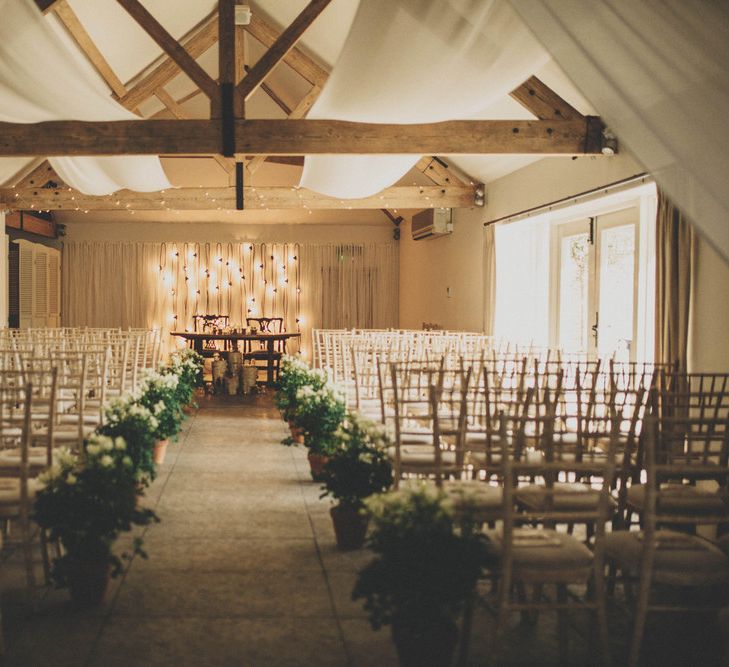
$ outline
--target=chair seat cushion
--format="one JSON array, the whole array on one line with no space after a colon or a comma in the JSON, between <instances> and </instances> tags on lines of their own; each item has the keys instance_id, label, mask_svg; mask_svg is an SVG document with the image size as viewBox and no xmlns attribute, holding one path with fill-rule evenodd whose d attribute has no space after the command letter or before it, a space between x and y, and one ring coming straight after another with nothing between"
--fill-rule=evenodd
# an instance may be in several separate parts
<instances>
[{"instance_id":1,"label":"chair seat cushion","mask_svg":"<svg viewBox=\"0 0 729 667\"><path fill-rule=\"evenodd\" d=\"M585 511L596 510L599 501L600 491L592 488L588 484L576 483L555 482L552 497L552 509L559 511ZM538 484L530 484L516 489L514 494L518 503L527 509L533 511L546 510L549 495L545 486ZM611 496L609 500L610 506L614 508L618 505Z\"/></svg>"},{"instance_id":2,"label":"chair seat cushion","mask_svg":"<svg viewBox=\"0 0 729 667\"><path fill-rule=\"evenodd\" d=\"M514 528L512 549L514 574L516 578L533 574L533 579L538 581L577 582L584 581L589 575L592 569L593 555L589 548L577 539L565 533L549 529L525 528ZM493 557L500 558L503 552L502 530L486 530L485 534L488 539L488 549Z\"/></svg>"},{"instance_id":3,"label":"chair seat cushion","mask_svg":"<svg viewBox=\"0 0 729 667\"><path fill-rule=\"evenodd\" d=\"M0 450L0 470L15 469L19 466L20 462L21 452L20 448L12 448ZM41 447L31 446L28 450L28 461L30 466L34 468L45 468L48 464L47 451L47 447ZM56 452L52 451L52 455Z\"/></svg>"},{"instance_id":4,"label":"chair seat cushion","mask_svg":"<svg viewBox=\"0 0 729 667\"><path fill-rule=\"evenodd\" d=\"M729 517L729 507L720 494L689 485L674 483L662 485L658 505L658 512L664 514L689 515L705 515L715 517ZM646 484L637 484L630 487L627 492L627 500L629 505L638 511L642 511L645 505Z\"/></svg>"},{"instance_id":5,"label":"chair seat cushion","mask_svg":"<svg viewBox=\"0 0 729 667\"><path fill-rule=\"evenodd\" d=\"M729 558L720 548L708 540L684 533L667 530L658 530L656 534L657 544L653 569L653 580L657 583L689 586L723 584L729 584ZM635 576L639 574L644 545L643 532L616 531L605 536L605 552L607 557L614 561L624 570Z\"/></svg>"},{"instance_id":6,"label":"chair seat cushion","mask_svg":"<svg viewBox=\"0 0 729 667\"><path fill-rule=\"evenodd\" d=\"M428 445L432 448L433 438L433 431L401 431L400 436L400 441L402 445L417 444Z\"/></svg>"},{"instance_id":7,"label":"chair seat cushion","mask_svg":"<svg viewBox=\"0 0 729 667\"><path fill-rule=\"evenodd\" d=\"M457 513L469 509L475 512L477 518L483 522L500 516L503 509L503 489L478 480L449 480L443 483L443 489L448 495Z\"/></svg>"},{"instance_id":8,"label":"chair seat cushion","mask_svg":"<svg viewBox=\"0 0 729 667\"><path fill-rule=\"evenodd\" d=\"M423 467L432 469L435 465L435 453L432 444L430 445L405 445L401 446L400 451L401 462L403 467ZM454 466L456 462L456 453L448 450L441 450L441 457L442 465L447 466ZM396 450L394 446L388 447L388 454L394 461L396 454Z\"/></svg>"}]
</instances>

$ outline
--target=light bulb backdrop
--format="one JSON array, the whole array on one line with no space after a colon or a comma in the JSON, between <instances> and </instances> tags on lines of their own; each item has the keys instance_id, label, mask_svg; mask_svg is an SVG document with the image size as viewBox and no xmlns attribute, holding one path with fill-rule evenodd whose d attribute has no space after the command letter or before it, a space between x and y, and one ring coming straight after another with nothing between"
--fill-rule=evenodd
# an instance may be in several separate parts
<instances>
[{"instance_id":1,"label":"light bulb backdrop","mask_svg":"<svg viewBox=\"0 0 729 667\"><path fill-rule=\"evenodd\" d=\"M246 326L246 319L258 317L282 317L284 331L301 332L301 290L300 249L299 244L209 243L161 243L159 253L159 262L155 268L165 290L164 308L167 313L166 326L173 330L194 331L194 316L212 314L229 316L230 326L240 327Z\"/></svg>"},{"instance_id":2,"label":"light bulb backdrop","mask_svg":"<svg viewBox=\"0 0 729 667\"><path fill-rule=\"evenodd\" d=\"M229 315L231 325L244 326L246 317L282 317L286 332L301 332L303 338L289 340L288 351L309 357L311 353L311 328L385 328L398 326L398 299L399 253L396 243L333 244L270 242L117 242L68 240L63 243L62 268L62 322L64 326L115 327L156 327L164 331L194 330L193 315ZM172 344L181 344L181 339L162 338Z\"/></svg>"}]
</instances>

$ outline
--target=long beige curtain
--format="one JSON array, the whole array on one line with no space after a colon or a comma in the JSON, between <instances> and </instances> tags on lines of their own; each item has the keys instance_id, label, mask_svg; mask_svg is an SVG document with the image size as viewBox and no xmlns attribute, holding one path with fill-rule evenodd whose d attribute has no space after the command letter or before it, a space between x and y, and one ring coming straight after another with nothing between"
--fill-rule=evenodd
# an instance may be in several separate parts
<instances>
[{"instance_id":1,"label":"long beige curtain","mask_svg":"<svg viewBox=\"0 0 729 667\"><path fill-rule=\"evenodd\" d=\"M680 370L687 371L687 366L691 310L691 296L693 287L696 256L696 242L694 229L681 212L668 200L663 192L659 190L656 223L656 291L655 362L676 364Z\"/></svg>"},{"instance_id":2,"label":"long beige curtain","mask_svg":"<svg viewBox=\"0 0 729 667\"><path fill-rule=\"evenodd\" d=\"M231 324L243 324L246 317L283 316L286 330L302 332L301 351L306 357L311 353L310 332L312 328L384 328L398 326L398 253L395 244L198 243L66 242L63 249L62 276L62 322L67 326L116 327L154 327L166 331L194 329L193 315L212 314L229 316Z\"/></svg>"},{"instance_id":3,"label":"long beige curtain","mask_svg":"<svg viewBox=\"0 0 729 667\"><path fill-rule=\"evenodd\" d=\"M496 256L495 233L495 225L488 225L484 231L484 279L485 283L484 290L484 331L486 335L492 336L494 331L494 327L496 303Z\"/></svg>"}]
</instances>

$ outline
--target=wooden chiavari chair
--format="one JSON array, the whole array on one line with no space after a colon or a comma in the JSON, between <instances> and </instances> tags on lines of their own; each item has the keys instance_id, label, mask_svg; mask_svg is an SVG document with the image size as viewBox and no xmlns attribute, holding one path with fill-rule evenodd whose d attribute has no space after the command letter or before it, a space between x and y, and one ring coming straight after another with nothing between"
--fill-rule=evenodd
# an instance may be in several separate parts
<instances>
[{"instance_id":1,"label":"wooden chiavari chair","mask_svg":"<svg viewBox=\"0 0 729 667\"><path fill-rule=\"evenodd\" d=\"M621 571L627 601L634 604L633 630L627 665L638 666L647 615L651 612L715 611L725 606L729 595L729 557L712 542L689 533L697 523L706 524L709 520L704 503L685 502L682 496L675 493L672 482L680 481L682 487L693 481L711 480L719 486L718 500L727 508L729 433L729 421L705 416L648 416L644 429L646 480L642 506L642 531L615 531L606 538L607 558ZM661 434L673 433L670 444L660 441ZM634 595L633 585L637 580L638 589ZM665 529L660 526L670 526L676 530Z\"/></svg>"},{"instance_id":2,"label":"wooden chiavari chair","mask_svg":"<svg viewBox=\"0 0 729 667\"><path fill-rule=\"evenodd\" d=\"M554 446L546 456L536 456L528 445L535 433L541 434L547 443L556 443L551 436L556 414L556 390L543 391L539 403L533 402L536 395L534 388L529 388L527 395L528 407L501 418L501 476L503 480L503 527L499 530L486 531L494 558L498 561L495 571L499 578L497 617L490 654L493 660L509 615L514 612L552 610L557 612L560 655L563 662L567 661L567 611L573 609L589 610L594 614L603 662L610 661L604 581L604 553L605 525L610 512L610 488L615 458L612 452L617 440L617 431L610 434L607 456L603 459L598 502L578 510L562 507L558 499L560 493L555 483L561 473L571 472L580 477L587 470L594 471L594 465L576 461L574 456L560 457L559 446ZM535 512L520 509L516 500L517 482L522 477L545 479L545 507ZM567 533L546 527L536 528L532 525L551 526L574 523L590 523L596 527L592 549ZM586 592L583 598L578 600L568 595L567 586L583 586ZM525 586L534 586L535 594L531 601L525 594ZM544 596L545 588L554 586L555 597Z\"/></svg>"}]
</instances>

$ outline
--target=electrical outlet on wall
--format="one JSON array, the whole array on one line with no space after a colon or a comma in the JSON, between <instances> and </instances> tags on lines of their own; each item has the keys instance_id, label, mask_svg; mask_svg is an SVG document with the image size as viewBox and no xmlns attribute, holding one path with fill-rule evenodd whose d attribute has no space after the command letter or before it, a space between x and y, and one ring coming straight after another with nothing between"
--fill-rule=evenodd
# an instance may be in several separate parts
<instances>
[{"instance_id":1,"label":"electrical outlet on wall","mask_svg":"<svg viewBox=\"0 0 729 667\"><path fill-rule=\"evenodd\" d=\"M454 291L452 287L448 286L446 288L446 294L448 299L452 298L454 294Z\"/></svg>"}]
</instances>

